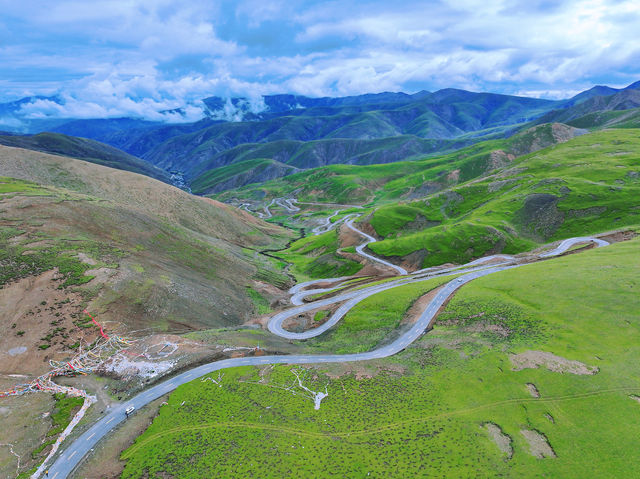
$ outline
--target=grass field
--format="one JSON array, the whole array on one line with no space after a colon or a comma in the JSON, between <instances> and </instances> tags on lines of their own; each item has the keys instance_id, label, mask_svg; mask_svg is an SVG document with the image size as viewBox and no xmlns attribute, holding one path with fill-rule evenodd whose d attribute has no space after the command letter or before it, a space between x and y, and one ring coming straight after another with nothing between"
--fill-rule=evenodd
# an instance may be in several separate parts
<instances>
[{"instance_id":1,"label":"grass field","mask_svg":"<svg viewBox=\"0 0 640 479\"><path fill-rule=\"evenodd\" d=\"M639 296L637 274L640 267L640 240L632 241L538 263L479 279L459 290L433 330L397 356L376 363L378 371L358 380L352 373L336 377L339 366L322 365L322 369L308 369L305 385L314 391L327 389L329 395L315 411L311 400L279 386L290 386L294 377L289 366L226 370L221 386L198 380L178 388L148 430L122 456L127 462L123 477L343 477L634 477L640 473L640 427L637 420L640 404L629 395L640 394L640 367L635 359L640 352ZM595 375L553 372L544 367L514 371L509 355L538 350L600 369ZM534 458L522 430L543 434L556 457ZM483 426L490 422L501 428L513 452L512 457L500 451ZM527 390L527 382L536 386L539 399Z\"/></svg>"},{"instance_id":2,"label":"grass field","mask_svg":"<svg viewBox=\"0 0 640 479\"><path fill-rule=\"evenodd\" d=\"M309 346L320 351L338 354L370 351L384 340L396 335L399 326L406 313L418 297L449 281L456 276L451 276L444 278L437 278L392 289L367 298L355 307L335 326L322 335L307 341Z\"/></svg>"},{"instance_id":3,"label":"grass field","mask_svg":"<svg viewBox=\"0 0 640 479\"><path fill-rule=\"evenodd\" d=\"M35 465L27 471L22 472L18 474L17 479L27 479L34 473L47 455L51 445L55 443L57 436L66 428L73 418L77 411L82 405L84 401L82 397L71 397L61 393L54 394L55 402L55 407L49 416L50 419L44 419L51 422L51 427L47 432L44 440L35 450L31 451L31 460L25 460L24 462L29 463L35 461Z\"/></svg>"},{"instance_id":4,"label":"grass field","mask_svg":"<svg viewBox=\"0 0 640 479\"><path fill-rule=\"evenodd\" d=\"M363 266L354 261L339 256L336 252L340 248L337 230L332 230L324 234L305 237L294 242L286 249L274 254L291 264L291 272L298 280L302 281L312 278L322 278L346 276L356 274Z\"/></svg>"}]
</instances>

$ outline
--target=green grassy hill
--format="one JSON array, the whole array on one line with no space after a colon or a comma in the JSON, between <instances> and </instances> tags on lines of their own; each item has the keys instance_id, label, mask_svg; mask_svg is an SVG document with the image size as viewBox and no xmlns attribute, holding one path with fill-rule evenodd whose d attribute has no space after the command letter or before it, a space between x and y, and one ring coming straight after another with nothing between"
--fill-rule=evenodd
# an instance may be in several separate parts
<instances>
[{"instance_id":1,"label":"green grassy hill","mask_svg":"<svg viewBox=\"0 0 640 479\"><path fill-rule=\"evenodd\" d=\"M640 108L626 110L604 111L593 112L572 120L567 123L578 128L598 129L607 128L640 128Z\"/></svg>"},{"instance_id":2,"label":"green grassy hill","mask_svg":"<svg viewBox=\"0 0 640 479\"><path fill-rule=\"evenodd\" d=\"M360 164L364 165L394 162L439 151L453 149L473 143L471 140L438 140L424 139L411 135L403 135L386 138L370 139L347 139L343 138L312 140L305 141L280 139L264 143L245 143L229 149L216 148L216 152L211 151L212 146L208 143L201 144L182 160L190 162L178 168L174 162L182 155L179 144L168 152L163 153L165 159L156 164L168 169L186 169L187 177L197 181L200 176L215 169L243 161L268 158L298 168L307 169L336 164Z\"/></svg>"},{"instance_id":3,"label":"green grassy hill","mask_svg":"<svg viewBox=\"0 0 640 479\"><path fill-rule=\"evenodd\" d=\"M567 140L584 132L562 124L547 124L530 128L507 139L484 141L456 151L419 160L398 162L380 165L334 165L305 171L266 183L249 186L220 194L218 198L224 200L234 197L254 199L269 196L281 196L295 194L300 200L348 203L370 203L415 197L422 197L439 190L483 175L494 169L508 165L518 156Z\"/></svg>"},{"instance_id":4,"label":"green grassy hill","mask_svg":"<svg viewBox=\"0 0 640 479\"><path fill-rule=\"evenodd\" d=\"M337 230L332 230L323 234L306 237L295 241L284 250L275 254L291 264L291 273L301 282L310 278L321 278L347 276L355 274L362 268L361 264L343 257L336 253L340 248Z\"/></svg>"},{"instance_id":5,"label":"green grassy hill","mask_svg":"<svg viewBox=\"0 0 640 479\"><path fill-rule=\"evenodd\" d=\"M548 122L568 122L592 113L627 110L640 107L640 90L637 90L635 85L631 85L635 88L628 88L613 94L602 96L595 96L570 107L549 112L539 118L537 122L541 123Z\"/></svg>"},{"instance_id":6,"label":"green grassy hill","mask_svg":"<svg viewBox=\"0 0 640 479\"><path fill-rule=\"evenodd\" d=\"M227 166L209 170L205 173L197 177L191 184L192 192L196 194L210 194L230 189L241 187L247 184L262 182L285 176L295 173L299 169L270 159L262 159L246 160L231 164Z\"/></svg>"},{"instance_id":7,"label":"green grassy hill","mask_svg":"<svg viewBox=\"0 0 640 479\"><path fill-rule=\"evenodd\" d=\"M517 253L538 243L625 227L640 222L640 211L637 200L640 196L640 145L637 129L603 131L586 135L517 159L512 164L485 177L462 184L419 201L390 205L377 209L368 220L377 233L385 239L369 246L374 253L399 259L408 259L418 266L436 265L449 261L461 263L473 258L496 252Z\"/></svg>"}]
</instances>

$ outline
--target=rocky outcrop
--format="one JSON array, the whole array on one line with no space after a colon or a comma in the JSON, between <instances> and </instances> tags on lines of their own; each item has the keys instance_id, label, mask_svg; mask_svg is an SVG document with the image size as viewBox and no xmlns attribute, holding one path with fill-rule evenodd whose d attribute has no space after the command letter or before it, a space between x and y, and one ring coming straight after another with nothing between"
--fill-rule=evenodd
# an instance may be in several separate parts
<instances>
[{"instance_id":1,"label":"rocky outcrop","mask_svg":"<svg viewBox=\"0 0 640 479\"><path fill-rule=\"evenodd\" d=\"M549 123L535 126L513 137L510 148L510 153L516 156L520 156L534 152L553 145L566 142L573 138L587 133L588 131L584 129L575 128L561 123Z\"/></svg>"}]
</instances>

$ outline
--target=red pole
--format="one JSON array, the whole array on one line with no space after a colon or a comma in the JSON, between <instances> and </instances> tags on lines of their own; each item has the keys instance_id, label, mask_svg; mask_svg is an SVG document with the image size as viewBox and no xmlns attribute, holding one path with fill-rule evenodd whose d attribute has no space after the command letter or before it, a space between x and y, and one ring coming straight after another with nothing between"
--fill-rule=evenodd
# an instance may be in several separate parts
<instances>
[{"instance_id":1,"label":"red pole","mask_svg":"<svg viewBox=\"0 0 640 479\"><path fill-rule=\"evenodd\" d=\"M101 336L107 339L109 338L109 336L105 334L102 327L95 319L91 314L90 315L86 309L83 312L89 316L92 320L93 323L97 325L100 329L100 332Z\"/></svg>"}]
</instances>

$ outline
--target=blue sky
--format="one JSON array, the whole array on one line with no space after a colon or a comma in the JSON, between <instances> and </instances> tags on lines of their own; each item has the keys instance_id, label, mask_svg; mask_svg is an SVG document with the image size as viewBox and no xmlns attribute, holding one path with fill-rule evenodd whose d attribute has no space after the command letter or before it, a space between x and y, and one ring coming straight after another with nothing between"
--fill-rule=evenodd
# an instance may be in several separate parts
<instances>
[{"instance_id":1,"label":"blue sky","mask_svg":"<svg viewBox=\"0 0 640 479\"><path fill-rule=\"evenodd\" d=\"M636 0L569 0L560 2L540 0L377 1L227 0L88 0L0 0L0 101L8 101L31 95L59 95L66 101L63 106L43 101L28 106L24 113L31 117L61 116L90 117L136 116L152 119L166 118L162 111L191 104L187 113L195 119L200 113L198 99L212 95L259 97L264 94L294 93L312 96L341 96L372 92L433 90L448 87L550 98L565 98L599 83L621 87L640 79L640 10Z\"/></svg>"}]
</instances>

